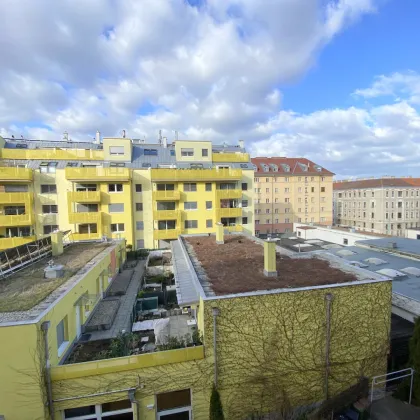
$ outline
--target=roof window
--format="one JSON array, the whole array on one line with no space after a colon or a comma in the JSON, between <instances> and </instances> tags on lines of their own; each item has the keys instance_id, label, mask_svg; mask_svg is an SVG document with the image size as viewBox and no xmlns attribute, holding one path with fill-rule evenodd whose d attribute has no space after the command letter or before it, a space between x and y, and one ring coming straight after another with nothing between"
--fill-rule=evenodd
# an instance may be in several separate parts
<instances>
[{"instance_id":1,"label":"roof window","mask_svg":"<svg viewBox=\"0 0 420 420\"><path fill-rule=\"evenodd\" d=\"M371 257L373 258L368 258L364 260L364 262L375 265L378 265L387 264L387 261L383 260L379 258Z\"/></svg>"},{"instance_id":2,"label":"roof window","mask_svg":"<svg viewBox=\"0 0 420 420\"><path fill-rule=\"evenodd\" d=\"M407 267L400 270L400 271L405 273L409 275L415 276L416 277L420 277L420 269L415 267Z\"/></svg>"},{"instance_id":3,"label":"roof window","mask_svg":"<svg viewBox=\"0 0 420 420\"><path fill-rule=\"evenodd\" d=\"M382 269L375 272L386 276L392 278L405 277L406 275L406 274L397 270L393 269Z\"/></svg>"},{"instance_id":4,"label":"roof window","mask_svg":"<svg viewBox=\"0 0 420 420\"><path fill-rule=\"evenodd\" d=\"M144 149L144 155L153 156L157 156L158 154L158 153L157 149Z\"/></svg>"}]
</instances>

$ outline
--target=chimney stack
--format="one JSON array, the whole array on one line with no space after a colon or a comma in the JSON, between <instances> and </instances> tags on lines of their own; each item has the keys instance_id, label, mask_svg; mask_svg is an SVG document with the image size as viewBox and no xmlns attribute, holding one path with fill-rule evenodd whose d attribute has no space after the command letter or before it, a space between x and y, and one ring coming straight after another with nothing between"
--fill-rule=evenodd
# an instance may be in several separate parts
<instances>
[{"instance_id":1,"label":"chimney stack","mask_svg":"<svg viewBox=\"0 0 420 420\"><path fill-rule=\"evenodd\" d=\"M267 239L264 243L264 275L267 277L277 277L278 274L276 268L276 239Z\"/></svg>"},{"instance_id":2,"label":"chimney stack","mask_svg":"<svg viewBox=\"0 0 420 420\"><path fill-rule=\"evenodd\" d=\"M52 255L53 256L57 256L63 254L63 233L60 231L51 234Z\"/></svg>"},{"instance_id":3,"label":"chimney stack","mask_svg":"<svg viewBox=\"0 0 420 420\"><path fill-rule=\"evenodd\" d=\"M224 244L224 228L222 223L216 223L216 244Z\"/></svg>"},{"instance_id":4,"label":"chimney stack","mask_svg":"<svg viewBox=\"0 0 420 420\"><path fill-rule=\"evenodd\" d=\"M95 144L100 144L101 142L100 134L99 130L96 131L95 140Z\"/></svg>"},{"instance_id":5,"label":"chimney stack","mask_svg":"<svg viewBox=\"0 0 420 420\"><path fill-rule=\"evenodd\" d=\"M239 147L243 149L244 147L244 140L239 140Z\"/></svg>"}]
</instances>

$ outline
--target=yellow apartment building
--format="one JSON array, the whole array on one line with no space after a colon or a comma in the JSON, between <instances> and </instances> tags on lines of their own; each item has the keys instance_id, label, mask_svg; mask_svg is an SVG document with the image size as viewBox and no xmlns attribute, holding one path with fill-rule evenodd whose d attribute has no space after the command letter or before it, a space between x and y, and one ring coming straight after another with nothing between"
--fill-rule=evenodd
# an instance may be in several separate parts
<instances>
[{"instance_id":1,"label":"yellow apartment building","mask_svg":"<svg viewBox=\"0 0 420 420\"><path fill-rule=\"evenodd\" d=\"M92 335L104 331L86 332L98 309L119 299L118 313L132 314L134 307L126 306L122 300L136 298L136 293L113 296L130 268L125 265L125 241L111 240L104 242L63 244L61 231L38 241L27 255L12 248L1 254L0 321L0 415L6 420L32 420L41 419L64 420L133 420L208 420L211 385L216 384L221 396L225 418L239 420L257 414L278 412L286 407L304 406L333 396L358 381L361 375L369 377L386 372L391 310L391 280L376 273L343 263L341 259L327 252L320 255L293 254L268 241L242 234L224 235L223 225L217 224L216 235L182 236L170 244L177 302L182 311L140 323L129 317L143 349L131 348L129 356L117 357L93 349L88 359L78 360ZM194 325L202 338L193 345L187 344L172 349L161 348L153 343L158 337L156 326L154 335L137 327L148 322L178 324ZM278 252L291 257L279 259ZM54 263L46 264L52 253ZM20 295L13 294L17 287Z\"/></svg>"},{"instance_id":2,"label":"yellow apartment building","mask_svg":"<svg viewBox=\"0 0 420 420\"><path fill-rule=\"evenodd\" d=\"M0 137L0 250L20 245L43 237L57 230L71 230L74 241L99 240L104 237L116 239L124 238L133 249L163 247L181 234L213 233L217 222L221 222L229 232L242 232L253 234L254 228L253 170L250 159L243 146L214 145L208 141L177 141L169 145L165 137L159 144L147 144L127 138L101 138L98 132L94 142L48 141L6 139Z\"/></svg>"},{"instance_id":3,"label":"yellow apartment building","mask_svg":"<svg viewBox=\"0 0 420 420\"><path fill-rule=\"evenodd\" d=\"M293 223L299 222L306 223L314 223L326 225L331 225L333 220L333 173L305 158L263 157L251 158L255 172L254 198L255 212L255 231L258 236L264 237L268 234L274 235L293 231Z\"/></svg>"}]
</instances>

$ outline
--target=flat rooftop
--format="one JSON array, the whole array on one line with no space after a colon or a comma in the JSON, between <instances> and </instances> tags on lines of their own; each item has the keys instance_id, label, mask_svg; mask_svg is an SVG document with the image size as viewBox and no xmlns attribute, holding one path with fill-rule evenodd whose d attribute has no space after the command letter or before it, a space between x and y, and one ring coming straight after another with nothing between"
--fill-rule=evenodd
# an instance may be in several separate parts
<instances>
[{"instance_id":1,"label":"flat rooftop","mask_svg":"<svg viewBox=\"0 0 420 420\"><path fill-rule=\"evenodd\" d=\"M335 258L330 254L332 260L314 255L302 254L291 257L284 254L277 254L277 277L267 277L263 275L264 263L264 252L261 241L240 235L227 235L223 245L217 245L214 236L199 236L182 238L201 285L207 296L217 296L267 290L309 287L346 283L361 280L377 280L383 277L369 273L359 269L355 270L350 265L341 263L340 258Z\"/></svg>"},{"instance_id":2,"label":"flat rooftop","mask_svg":"<svg viewBox=\"0 0 420 420\"><path fill-rule=\"evenodd\" d=\"M59 293L55 293L62 285L73 278L78 272L85 268L89 268L88 263L92 260L105 249L115 245L115 243L112 242L108 243L74 243L65 247L63 254L53 257L49 256L33 263L5 278L0 278L0 322L17 321L21 321L34 318L39 314L40 310L44 309L69 288L67 286ZM64 265L64 277L55 279L48 279L44 278L44 270L52 258L55 265Z\"/></svg>"}]
</instances>

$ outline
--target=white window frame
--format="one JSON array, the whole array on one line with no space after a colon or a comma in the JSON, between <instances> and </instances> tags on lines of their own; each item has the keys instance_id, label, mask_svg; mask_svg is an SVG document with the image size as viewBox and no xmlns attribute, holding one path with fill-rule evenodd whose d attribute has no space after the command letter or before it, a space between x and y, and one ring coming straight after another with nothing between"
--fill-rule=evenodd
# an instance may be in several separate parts
<instances>
[{"instance_id":1,"label":"white window frame","mask_svg":"<svg viewBox=\"0 0 420 420\"><path fill-rule=\"evenodd\" d=\"M181 148L181 156L186 157L193 157L194 155L194 149L192 148Z\"/></svg>"},{"instance_id":2,"label":"white window frame","mask_svg":"<svg viewBox=\"0 0 420 420\"><path fill-rule=\"evenodd\" d=\"M100 420L105 419L113 415L120 414L133 413L133 420L134 418L134 414L133 407L124 409L111 411L107 412L102 412L102 405L100 404L90 404L95 406L95 414L92 414L75 417L65 417L65 413L63 409L62 414L62 420Z\"/></svg>"},{"instance_id":3,"label":"white window frame","mask_svg":"<svg viewBox=\"0 0 420 420\"><path fill-rule=\"evenodd\" d=\"M109 154L114 156L119 155L124 155L124 146L109 146Z\"/></svg>"},{"instance_id":4,"label":"white window frame","mask_svg":"<svg viewBox=\"0 0 420 420\"><path fill-rule=\"evenodd\" d=\"M125 232L125 224L123 223L111 223L110 226L111 233L121 233ZM118 230L114 231L112 229L112 225L116 225L118 229ZM123 225L124 226L123 230L119 230L120 229L120 225Z\"/></svg>"},{"instance_id":5,"label":"white window frame","mask_svg":"<svg viewBox=\"0 0 420 420\"><path fill-rule=\"evenodd\" d=\"M124 185L121 183L109 183L108 186L108 192L111 193L123 193L124 191ZM110 187L112 186L116 189L117 189L116 185L120 185L122 186L122 190L120 191L112 191Z\"/></svg>"}]
</instances>

